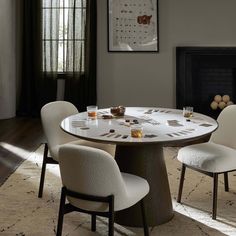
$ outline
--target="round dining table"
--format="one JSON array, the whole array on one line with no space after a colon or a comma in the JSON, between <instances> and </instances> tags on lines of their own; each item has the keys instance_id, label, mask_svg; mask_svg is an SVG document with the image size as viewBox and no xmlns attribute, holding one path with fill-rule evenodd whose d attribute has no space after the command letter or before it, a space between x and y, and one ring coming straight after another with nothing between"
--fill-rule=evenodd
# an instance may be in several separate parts
<instances>
[{"instance_id":1,"label":"round dining table","mask_svg":"<svg viewBox=\"0 0 236 236\"><path fill-rule=\"evenodd\" d=\"M149 107L127 107L124 116L118 117L110 116L110 109L100 109L96 119L89 119L86 111L66 118L61 123L61 128L66 132L79 138L91 141L117 145L116 146L115 158L121 171L137 175L146 179L150 186L150 192L145 198L146 218L149 226L154 226L162 224L169 221L173 216L173 211L172 202L163 151L163 146L183 145L184 142L200 139L207 136L217 129L218 123L213 119L205 115L195 112L191 118L185 118L181 110L165 108ZM121 211L116 212L115 221L122 225L137 227L142 227L142 221L140 211L140 206L137 204L132 207ZM143 129L143 133L141 138L135 138L131 137L131 125L139 123Z\"/></svg>"}]
</instances>

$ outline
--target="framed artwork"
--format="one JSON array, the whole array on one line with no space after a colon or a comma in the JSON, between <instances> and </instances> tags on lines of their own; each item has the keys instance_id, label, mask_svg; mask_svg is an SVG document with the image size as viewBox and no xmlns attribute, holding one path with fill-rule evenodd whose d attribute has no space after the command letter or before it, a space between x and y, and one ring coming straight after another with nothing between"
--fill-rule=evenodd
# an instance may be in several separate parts
<instances>
[{"instance_id":1,"label":"framed artwork","mask_svg":"<svg viewBox=\"0 0 236 236\"><path fill-rule=\"evenodd\" d=\"M111 52L159 52L159 40L158 13L158 0L108 0L108 51Z\"/></svg>"}]
</instances>

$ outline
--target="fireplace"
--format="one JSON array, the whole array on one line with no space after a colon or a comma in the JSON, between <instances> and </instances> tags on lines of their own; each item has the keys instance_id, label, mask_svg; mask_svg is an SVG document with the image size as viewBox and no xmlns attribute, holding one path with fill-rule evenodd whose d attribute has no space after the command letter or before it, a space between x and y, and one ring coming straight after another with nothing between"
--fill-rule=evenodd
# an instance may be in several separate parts
<instances>
[{"instance_id":1,"label":"fireplace","mask_svg":"<svg viewBox=\"0 0 236 236\"><path fill-rule=\"evenodd\" d=\"M220 109L214 110L211 109L210 105L213 100L215 95L229 95L232 101L236 103L236 47L177 47L176 50L176 107L181 109L185 106L194 106L194 111L209 115L216 118L220 112Z\"/></svg>"}]
</instances>

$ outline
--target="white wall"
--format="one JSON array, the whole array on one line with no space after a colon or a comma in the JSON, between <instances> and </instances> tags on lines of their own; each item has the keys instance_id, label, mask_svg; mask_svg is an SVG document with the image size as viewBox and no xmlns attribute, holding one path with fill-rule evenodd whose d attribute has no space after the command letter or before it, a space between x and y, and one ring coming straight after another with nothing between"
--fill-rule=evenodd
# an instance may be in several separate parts
<instances>
[{"instance_id":1,"label":"white wall","mask_svg":"<svg viewBox=\"0 0 236 236\"><path fill-rule=\"evenodd\" d=\"M107 0L98 0L98 82L98 105L101 107L107 107L120 104L127 106L152 106L175 107L175 46L236 46L236 0L159 0L159 21L160 51L158 54L152 53L108 53L107 48Z\"/></svg>"},{"instance_id":2,"label":"white wall","mask_svg":"<svg viewBox=\"0 0 236 236\"><path fill-rule=\"evenodd\" d=\"M15 13L14 0L0 0L0 34L1 32L0 41L0 119L10 118L15 116L16 104L15 99L16 101L16 89L15 82L16 84L15 73L15 17Z\"/></svg>"}]
</instances>

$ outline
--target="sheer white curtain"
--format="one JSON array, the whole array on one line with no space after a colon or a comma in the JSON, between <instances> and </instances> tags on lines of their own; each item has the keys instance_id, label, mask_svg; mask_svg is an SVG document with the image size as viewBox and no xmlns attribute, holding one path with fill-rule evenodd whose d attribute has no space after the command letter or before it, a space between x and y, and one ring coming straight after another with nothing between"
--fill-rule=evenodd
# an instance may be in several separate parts
<instances>
[{"instance_id":1,"label":"sheer white curtain","mask_svg":"<svg viewBox=\"0 0 236 236\"><path fill-rule=\"evenodd\" d=\"M48 78L57 78L57 100L64 100L65 86L65 78L74 73L81 74L84 70L84 46L85 34L86 12L86 0L43 0L43 29L42 33L43 43L43 70Z\"/></svg>"},{"instance_id":2,"label":"sheer white curtain","mask_svg":"<svg viewBox=\"0 0 236 236\"><path fill-rule=\"evenodd\" d=\"M85 35L86 13L86 1L84 0L68 0L68 8L69 6L68 12L67 31L67 35L66 58L66 71L69 72L73 72L80 73L84 72L84 53Z\"/></svg>"},{"instance_id":3,"label":"sheer white curtain","mask_svg":"<svg viewBox=\"0 0 236 236\"><path fill-rule=\"evenodd\" d=\"M76 72L80 72L84 70L84 44L85 36L86 2L85 0L43 0L43 71L46 72L67 73Z\"/></svg>"},{"instance_id":4,"label":"sheer white curtain","mask_svg":"<svg viewBox=\"0 0 236 236\"><path fill-rule=\"evenodd\" d=\"M96 27L97 21L97 0L42 0L43 4L43 29L42 33L43 39L43 64L44 80L50 80L55 82L55 79L63 79L65 83L65 90L61 89L58 85L57 95L61 97L63 92L64 99L73 103L81 111L85 110L87 105L96 103L96 43L97 31ZM64 83L56 83L59 85Z\"/></svg>"},{"instance_id":5,"label":"sheer white curtain","mask_svg":"<svg viewBox=\"0 0 236 236\"><path fill-rule=\"evenodd\" d=\"M63 40L63 38L59 38L60 22L60 12L61 0L43 0L43 12L42 10L43 15L42 18L43 22L42 35L43 43L42 41L43 55L43 71L46 72L58 72L58 47L61 42L60 39Z\"/></svg>"}]
</instances>

